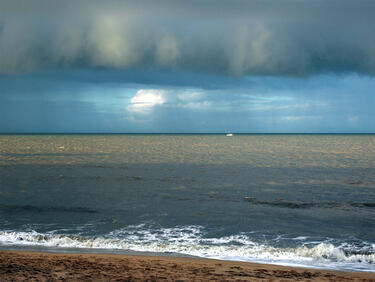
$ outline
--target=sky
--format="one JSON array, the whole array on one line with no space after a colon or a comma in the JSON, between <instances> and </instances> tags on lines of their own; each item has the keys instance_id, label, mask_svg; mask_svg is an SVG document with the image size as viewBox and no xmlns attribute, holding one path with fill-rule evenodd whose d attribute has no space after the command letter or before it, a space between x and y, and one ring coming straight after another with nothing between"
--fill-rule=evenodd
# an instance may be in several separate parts
<instances>
[{"instance_id":1,"label":"sky","mask_svg":"<svg viewBox=\"0 0 375 282\"><path fill-rule=\"evenodd\" d=\"M112 133L214 133L227 132L250 133L375 133L375 1L371 0L198 0L143 0L133 1L65 0L0 0L0 133Z\"/></svg>"}]
</instances>

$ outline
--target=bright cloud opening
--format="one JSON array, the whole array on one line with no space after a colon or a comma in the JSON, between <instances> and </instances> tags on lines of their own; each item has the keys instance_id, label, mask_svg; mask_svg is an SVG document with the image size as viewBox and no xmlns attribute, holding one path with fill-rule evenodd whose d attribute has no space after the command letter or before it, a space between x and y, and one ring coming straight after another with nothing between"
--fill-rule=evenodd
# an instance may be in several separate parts
<instances>
[{"instance_id":1,"label":"bright cloud opening","mask_svg":"<svg viewBox=\"0 0 375 282\"><path fill-rule=\"evenodd\" d=\"M163 90L151 89L141 89L139 90L138 90L135 96L130 100L131 104L131 105L127 107L127 111L128 110L135 112L141 112L139 113L147 112L153 108L154 106L164 104L166 100L165 96L165 92Z\"/></svg>"}]
</instances>

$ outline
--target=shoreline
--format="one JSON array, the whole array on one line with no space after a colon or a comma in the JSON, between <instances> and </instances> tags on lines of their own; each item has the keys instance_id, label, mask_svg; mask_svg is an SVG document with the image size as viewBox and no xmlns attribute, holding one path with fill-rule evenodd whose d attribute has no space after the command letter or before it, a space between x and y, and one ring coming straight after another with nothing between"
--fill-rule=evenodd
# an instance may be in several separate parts
<instances>
[{"instance_id":1,"label":"shoreline","mask_svg":"<svg viewBox=\"0 0 375 282\"><path fill-rule=\"evenodd\" d=\"M200 280L204 281L211 280L249 280L253 281L276 280L284 280L295 281L299 280L322 281L375 281L375 273L369 272L351 272L275 265L201 258L162 256L86 253L60 253L18 250L0 250L0 277L5 280L53 281L60 280L148 280Z\"/></svg>"}]
</instances>

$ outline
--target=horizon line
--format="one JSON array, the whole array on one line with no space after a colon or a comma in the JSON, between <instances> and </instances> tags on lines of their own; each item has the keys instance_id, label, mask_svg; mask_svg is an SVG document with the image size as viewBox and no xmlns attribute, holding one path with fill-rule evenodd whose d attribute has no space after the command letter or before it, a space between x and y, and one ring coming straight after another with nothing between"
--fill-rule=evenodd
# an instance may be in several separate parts
<instances>
[{"instance_id":1,"label":"horizon line","mask_svg":"<svg viewBox=\"0 0 375 282\"><path fill-rule=\"evenodd\" d=\"M0 135L224 135L230 133L234 135L375 135L375 132L335 132L299 132L252 132L198 132L142 132L144 133L136 132L0 132Z\"/></svg>"}]
</instances>

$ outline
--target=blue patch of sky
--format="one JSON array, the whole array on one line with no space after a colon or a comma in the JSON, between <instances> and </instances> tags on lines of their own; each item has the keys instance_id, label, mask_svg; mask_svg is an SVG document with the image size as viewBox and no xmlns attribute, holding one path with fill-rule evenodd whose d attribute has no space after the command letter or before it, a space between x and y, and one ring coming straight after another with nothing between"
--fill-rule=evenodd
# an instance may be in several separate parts
<instances>
[{"instance_id":1,"label":"blue patch of sky","mask_svg":"<svg viewBox=\"0 0 375 282\"><path fill-rule=\"evenodd\" d=\"M30 131L30 119L39 131L54 132L64 131L131 132L221 132L228 130L242 132L375 132L374 98L375 81L373 77L354 74L339 75L329 74L301 78L283 77L226 77L179 73L161 73L155 77L153 72L136 73L113 71L77 71L69 73L60 72L0 77L0 108L3 118L0 122L0 131ZM131 102L140 90L144 90L143 94Z\"/></svg>"}]
</instances>

